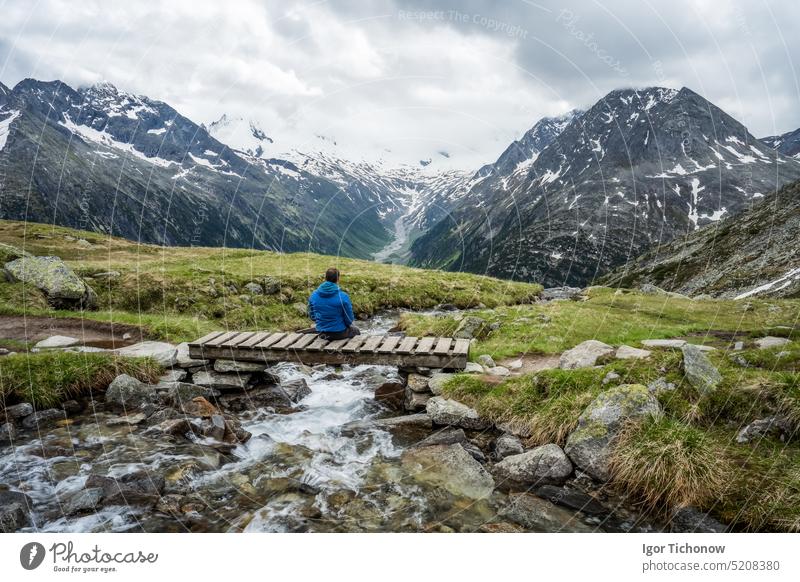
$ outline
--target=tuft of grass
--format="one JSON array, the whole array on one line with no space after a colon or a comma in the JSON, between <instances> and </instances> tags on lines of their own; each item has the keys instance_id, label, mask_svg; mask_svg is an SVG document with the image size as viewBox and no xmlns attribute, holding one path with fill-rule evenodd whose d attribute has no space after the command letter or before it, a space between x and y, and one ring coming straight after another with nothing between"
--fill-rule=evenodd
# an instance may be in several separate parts
<instances>
[{"instance_id":1,"label":"tuft of grass","mask_svg":"<svg viewBox=\"0 0 800 582\"><path fill-rule=\"evenodd\" d=\"M664 417L649 417L640 422L627 424L618 436L610 461L614 486L630 495L648 509L666 514L676 507L689 505L702 507L722 493L730 471L719 446L703 431L678 421Z\"/></svg>"},{"instance_id":2,"label":"tuft of grass","mask_svg":"<svg viewBox=\"0 0 800 582\"><path fill-rule=\"evenodd\" d=\"M29 402L38 408L53 407L64 401L105 389L118 374L127 374L147 383L155 382L164 371L160 365L148 358L123 358L104 353L45 352L29 354L16 354L0 358L0 403L8 405L18 402Z\"/></svg>"},{"instance_id":3,"label":"tuft of grass","mask_svg":"<svg viewBox=\"0 0 800 582\"><path fill-rule=\"evenodd\" d=\"M737 354L737 357L743 358L749 366L755 367L766 370L774 371L778 370L783 371L800 372L800 343L793 342L785 346L767 349L756 349L743 351Z\"/></svg>"}]
</instances>

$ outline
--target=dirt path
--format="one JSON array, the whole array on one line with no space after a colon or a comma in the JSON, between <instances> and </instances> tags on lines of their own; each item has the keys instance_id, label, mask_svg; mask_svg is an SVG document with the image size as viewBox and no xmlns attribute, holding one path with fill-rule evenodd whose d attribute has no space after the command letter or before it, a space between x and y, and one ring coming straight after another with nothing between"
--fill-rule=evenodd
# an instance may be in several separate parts
<instances>
[{"instance_id":1,"label":"dirt path","mask_svg":"<svg viewBox=\"0 0 800 582\"><path fill-rule=\"evenodd\" d=\"M10 316L12 317L0 317L0 343L4 340L26 341L34 343L51 336L60 335L78 338L87 346L107 348L116 348L128 345L147 339L144 331L137 326L121 324L113 324L86 319L33 317ZM131 334L127 339L123 339L124 334Z\"/></svg>"},{"instance_id":2,"label":"dirt path","mask_svg":"<svg viewBox=\"0 0 800 582\"><path fill-rule=\"evenodd\" d=\"M531 373L543 370L558 368L560 355L548 355L538 354L536 355L526 355L515 358L511 358L498 362L498 365L508 367L514 361L521 360L522 364L521 368L511 369L514 375Z\"/></svg>"}]
</instances>

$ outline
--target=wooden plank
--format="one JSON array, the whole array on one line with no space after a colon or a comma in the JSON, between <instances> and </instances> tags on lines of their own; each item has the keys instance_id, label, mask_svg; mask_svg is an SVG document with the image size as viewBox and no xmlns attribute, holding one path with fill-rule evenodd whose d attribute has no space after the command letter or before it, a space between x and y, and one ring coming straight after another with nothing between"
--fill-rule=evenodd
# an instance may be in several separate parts
<instances>
[{"instance_id":1,"label":"wooden plank","mask_svg":"<svg viewBox=\"0 0 800 582\"><path fill-rule=\"evenodd\" d=\"M216 347L238 335L239 332L226 332L218 336L211 340L204 343L203 345L209 347Z\"/></svg>"},{"instance_id":2,"label":"wooden plank","mask_svg":"<svg viewBox=\"0 0 800 582\"><path fill-rule=\"evenodd\" d=\"M433 337L423 337L416 348L413 353L416 354L426 354L430 352L437 338Z\"/></svg>"},{"instance_id":3,"label":"wooden plank","mask_svg":"<svg viewBox=\"0 0 800 582\"><path fill-rule=\"evenodd\" d=\"M411 337L405 337L395 351L400 354L408 354L412 352L414 347L417 342L418 338L413 336Z\"/></svg>"},{"instance_id":4,"label":"wooden plank","mask_svg":"<svg viewBox=\"0 0 800 582\"><path fill-rule=\"evenodd\" d=\"M286 349L299 339L304 334L296 333L289 333L288 335L277 343L272 346L271 349Z\"/></svg>"},{"instance_id":5,"label":"wooden plank","mask_svg":"<svg viewBox=\"0 0 800 582\"><path fill-rule=\"evenodd\" d=\"M385 336L381 335L376 336L369 336L367 339L359 349L357 353L374 352L378 346L383 340Z\"/></svg>"},{"instance_id":6,"label":"wooden plank","mask_svg":"<svg viewBox=\"0 0 800 582\"><path fill-rule=\"evenodd\" d=\"M242 343L237 347L244 348L249 348L259 343L271 335L271 332L258 332Z\"/></svg>"},{"instance_id":7,"label":"wooden plank","mask_svg":"<svg viewBox=\"0 0 800 582\"><path fill-rule=\"evenodd\" d=\"M436 343L433 352L438 355L444 355L448 353L452 342L452 338L439 338Z\"/></svg>"},{"instance_id":8,"label":"wooden plank","mask_svg":"<svg viewBox=\"0 0 800 582\"><path fill-rule=\"evenodd\" d=\"M343 346L349 342L350 338L343 338L345 339L331 341L330 343L325 346L324 350L327 352L335 352L340 350Z\"/></svg>"},{"instance_id":9,"label":"wooden plank","mask_svg":"<svg viewBox=\"0 0 800 582\"><path fill-rule=\"evenodd\" d=\"M308 346L307 345L306 351L321 351L324 346L328 344L328 340L322 338L317 335L317 339Z\"/></svg>"},{"instance_id":10,"label":"wooden plank","mask_svg":"<svg viewBox=\"0 0 800 582\"><path fill-rule=\"evenodd\" d=\"M455 355L468 354L470 345L470 341L466 339L455 339L455 345L453 349L453 354Z\"/></svg>"},{"instance_id":11,"label":"wooden plank","mask_svg":"<svg viewBox=\"0 0 800 582\"><path fill-rule=\"evenodd\" d=\"M268 348L282 339L288 334L282 332L280 333L274 333L272 334L254 347L258 349L264 349Z\"/></svg>"},{"instance_id":12,"label":"wooden plank","mask_svg":"<svg viewBox=\"0 0 800 582\"><path fill-rule=\"evenodd\" d=\"M202 337L191 343L198 345L202 344L215 338L221 335L226 332L220 331L215 331L209 333Z\"/></svg>"},{"instance_id":13,"label":"wooden plank","mask_svg":"<svg viewBox=\"0 0 800 582\"><path fill-rule=\"evenodd\" d=\"M384 342L378 347L377 351L380 353L391 353L399 342L401 338L398 336L388 336Z\"/></svg>"},{"instance_id":14,"label":"wooden plank","mask_svg":"<svg viewBox=\"0 0 800 582\"><path fill-rule=\"evenodd\" d=\"M226 347L234 347L240 344L248 339L253 336L255 332L243 332L234 337L220 345Z\"/></svg>"},{"instance_id":15,"label":"wooden plank","mask_svg":"<svg viewBox=\"0 0 800 582\"><path fill-rule=\"evenodd\" d=\"M349 340L347 344L342 347L341 351L345 353L352 353L357 351L358 349L366 340L368 336L361 335L353 338Z\"/></svg>"},{"instance_id":16,"label":"wooden plank","mask_svg":"<svg viewBox=\"0 0 800 582\"><path fill-rule=\"evenodd\" d=\"M298 350L303 349L317 339L317 334L311 333L303 334L301 333L302 337L287 349L294 350Z\"/></svg>"}]
</instances>

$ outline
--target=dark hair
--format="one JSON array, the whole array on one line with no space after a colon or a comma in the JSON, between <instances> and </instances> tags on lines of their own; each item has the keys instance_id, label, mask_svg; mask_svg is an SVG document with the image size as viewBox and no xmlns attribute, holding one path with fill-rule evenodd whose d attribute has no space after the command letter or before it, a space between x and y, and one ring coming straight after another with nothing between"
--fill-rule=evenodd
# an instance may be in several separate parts
<instances>
[{"instance_id":1,"label":"dark hair","mask_svg":"<svg viewBox=\"0 0 800 582\"><path fill-rule=\"evenodd\" d=\"M331 267L326 270L325 275L325 280L334 283L338 283L340 274L338 269Z\"/></svg>"}]
</instances>

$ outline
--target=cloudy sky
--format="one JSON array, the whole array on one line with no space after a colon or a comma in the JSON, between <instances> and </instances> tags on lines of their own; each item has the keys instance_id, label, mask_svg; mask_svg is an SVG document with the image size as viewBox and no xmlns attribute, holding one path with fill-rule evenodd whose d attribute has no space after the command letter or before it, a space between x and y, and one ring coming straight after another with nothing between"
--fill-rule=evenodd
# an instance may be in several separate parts
<instances>
[{"instance_id":1,"label":"cloudy sky","mask_svg":"<svg viewBox=\"0 0 800 582\"><path fill-rule=\"evenodd\" d=\"M563 2L517 0L493 1L464 0L448 2L375 0L291 1L118 1L0 0L0 81L11 87L22 78L59 79L76 86L107 80L124 90L163 100L197 122L210 122L225 114L256 120L275 141L275 153L294 147L312 151L334 140L342 154L413 163L431 156L438 165L473 168L492 160L540 117L588 106L614 88L659 85L675 87L689 86L741 120L759 137L800 128L800 29L800 3L757 0L725 2L706 0Z\"/></svg>"}]
</instances>

